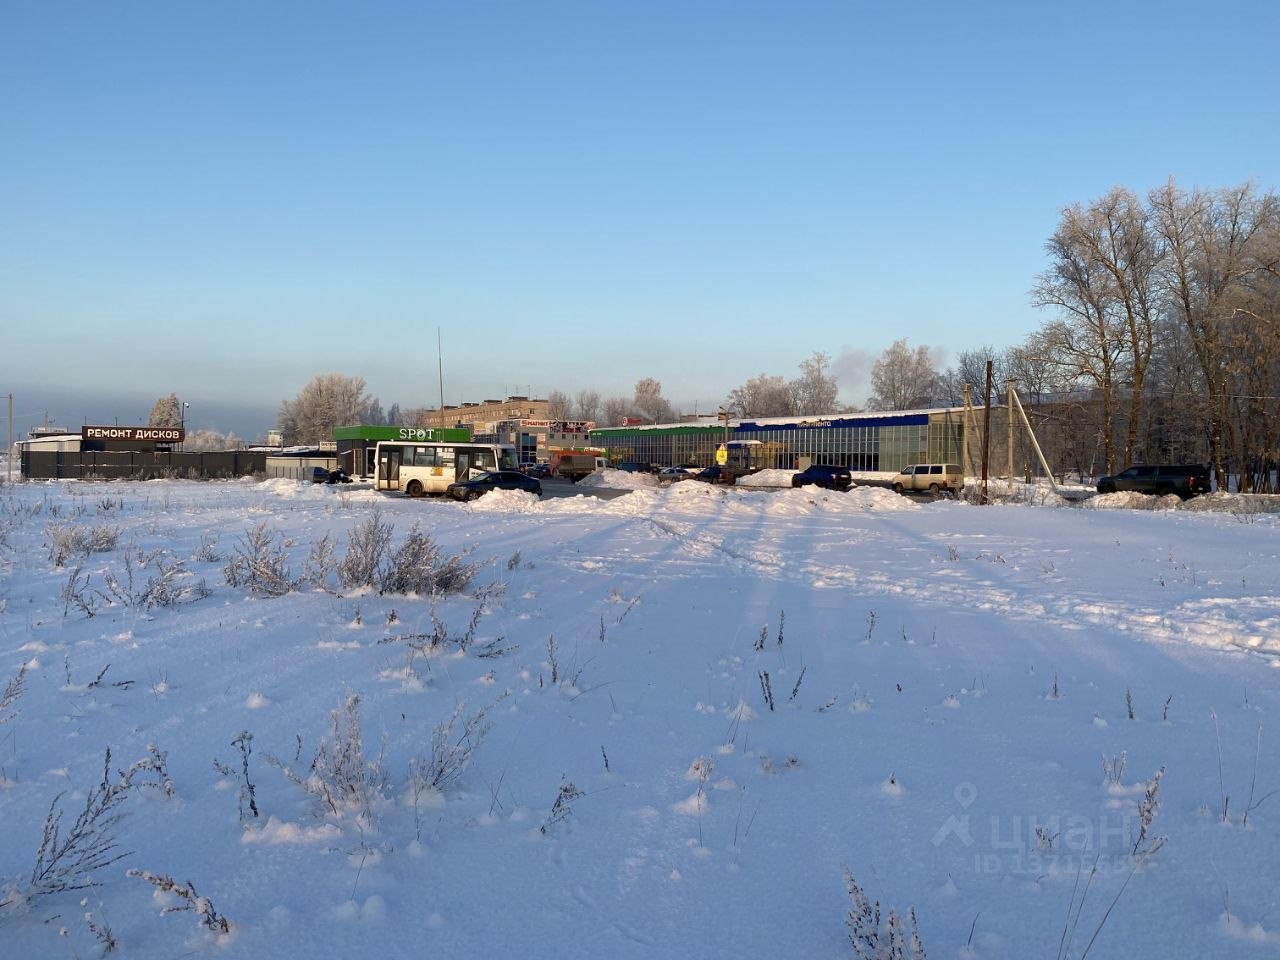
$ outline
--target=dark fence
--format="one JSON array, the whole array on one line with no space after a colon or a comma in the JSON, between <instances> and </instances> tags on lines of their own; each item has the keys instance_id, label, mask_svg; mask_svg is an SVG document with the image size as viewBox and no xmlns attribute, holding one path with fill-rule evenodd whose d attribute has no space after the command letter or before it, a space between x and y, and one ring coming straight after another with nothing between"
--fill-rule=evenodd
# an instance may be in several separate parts
<instances>
[{"instance_id":1,"label":"dark fence","mask_svg":"<svg viewBox=\"0 0 1280 960\"><path fill-rule=\"evenodd\" d=\"M222 479L265 473L267 453L242 451L198 453L171 452L89 451L71 452L23 451L21 458L21 474L28 479L129 479L134 480L163 478Z\"/></svg>"}]
</instances>

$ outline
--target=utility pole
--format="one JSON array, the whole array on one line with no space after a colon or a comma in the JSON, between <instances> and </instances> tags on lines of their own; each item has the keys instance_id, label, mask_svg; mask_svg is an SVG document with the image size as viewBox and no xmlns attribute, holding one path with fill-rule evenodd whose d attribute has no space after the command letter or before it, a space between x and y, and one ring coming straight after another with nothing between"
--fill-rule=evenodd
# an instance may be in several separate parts
<instances>
[{"instance_id":1,"label":"utility pole","mask_svg":"<svg viewBox=\"0 0 1280 960\"><path fill-rule=\"evenodd\" d=\"M12 480L13 433L13 395L10 391L7 398L7 414L8 436L6 451L6 482L11 484Z\"/></svg>"},{"instance_id":2,"label":"utility pole","mask_svg":"<svg viewBox=\"0 0 1280 960\"><path fill-rule=\"evenodd\" d=\"M1014 440L1013 401L1010 397L1014 381L1010 378L1006 383L1006 404L1007 428L1009 493L1012 494L1014 473Z\"/></svg>"},{"instance_id":3,"label":"utility pole","mask_svg":"<svg viewBox=\"0 0 1280 960\"><path fill-rule=\"evenodd\" d=\"M442 339L439 325L437 329L438 349L438 369L440 400L439 409L439 426L442 431L444 427L444 401L442 355Z\"/></svg>"},{"instance_id":4,"label":"utility pole","mask_svg":"<svg viewBox=\"0 0 1280 960\"><path fill-rule=\"evenodd\" d=\"M982 458L982 487L981 502L984 506L989 503L988 490L988 476L990 445L990 415L993 372L993 360L988 360L986 364L986 375L984 409L983 443Z\"/></svg>"},{"instance_id":5,"label":"utility pole","mask_svg":"<svg viewBox=\"0 0 1280 960\"><path fill-rule=\"evenodd\" d=\"M727 463L729 444L729 427L732 411L724 406L718 409L718 419L722 420L724 424L724 442L725 462Z\"/></svg>"}]
</instances>

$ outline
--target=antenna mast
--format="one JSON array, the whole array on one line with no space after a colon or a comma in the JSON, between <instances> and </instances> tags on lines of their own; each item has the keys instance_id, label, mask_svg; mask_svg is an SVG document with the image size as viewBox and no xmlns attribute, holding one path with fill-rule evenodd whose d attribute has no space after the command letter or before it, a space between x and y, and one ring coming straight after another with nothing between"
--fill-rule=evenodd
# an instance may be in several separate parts
<instances>
[{"instance_id":1,"label":"antenna mast","mask_svg":"<svg viewBox=\"0 0 1280 960\"><path fill-rule=\"evenodd\" d=\"M440 428L444 429L444 397L443 384L442 361L442 344L440 327L438 326L437 330L438 346L438 369L440 398L439 407L439 412Z\"/></svg>"}]
</instances>

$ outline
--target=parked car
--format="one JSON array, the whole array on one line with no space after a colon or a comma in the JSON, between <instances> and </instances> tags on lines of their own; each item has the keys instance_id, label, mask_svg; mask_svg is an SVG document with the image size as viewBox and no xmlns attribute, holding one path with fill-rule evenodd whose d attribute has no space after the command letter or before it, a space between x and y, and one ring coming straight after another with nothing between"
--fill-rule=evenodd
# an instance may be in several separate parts
<instances>
[{"instance_id":1,"label":"parked car","mask_svg":"<svg viewBox=\"0 0 1280 960\"><path fill-rule=\"evenodd\" d=\"M908 466L894 478L892 489L899 494L905 491L929 492L935 495L945 492L957 493L963 488L964 476L962 468L956 464L919 464Z\"/></svg>"},{"instance_id":2,"label":"parked car","mask_svg":"<svg viewBox=\"0 0 1280 960\"><path fill-rule=\"evenodd\" d=\"M847 467L835 465L811 465L794 475L791 480L791 486L795 488L811 485L839 491L847 491L854 485L850 471Z\"/></svg>"},{"instance_id":3,"label":"parked car","mask_svg":"<svg viewBox=\"0 0 1280 960\"><path fill-rule=\"evenodd\" d=\"M1159 495L1174 494L1185 500L1196 495L1211 492L1209 468L1202 465L1134 465L1116 475L1100 478L1096 486L1099 493L1110 493L1125 491Z\"/></svg>"},{"instance_id":4,"label":"parked car","mask_svg":"<svg viewBox=\"0 0 1280 960\"><path fill-rule=\"evenodd\" d=\"M522 471L526 476L541 479L548 477L550 473L549 465L545 463L529 463L522 466Z\"/></svg>"},{"instance_id":5,"label":"parked car","mask_svg":"<svg viewBox=\"0 0 1280 960\"><path fill-rule=\"evenodd\" d=\"M463 501L475 499L492 490L519 490L531 493L540 497L543 489L539 480L514 470L501 471L487 471L469 480L459 481L449 484L445 491L447 496Z\"/></svg>"},{"instance_id":6,"label":"parked car","mask_svg":"<svg viewBox=\"0 0 1280 960\"><path fill-rule=\"evenodd\" d=\"M672 466L661 469L658 474L661 479L670 480L676 480L687 479L698 473L701 468L694 466Z\"/></svg>"},{"instance_id":7,"label":"parked car","mask_svg":"<svg viewBox=\"0 0 1280 960\"><path fill-rule=\"evenodd\" d=\"M349 483L353 482L352 478L348 475L340 468L332 470L317 466L313 468L311 482L318 484L326 484Z\"/></svg>"},{"instance_id":8,"label":"parked car","mask_svg":"<svg viewBox=\"0 0 1280 960\"><path fill-rule=\"evenodd\" d=\"M716 484L733 485L740 474L732 471L727 468L716 465L712 465L701 469L690 475L690 479Z\"/></svg>"},{"instance_id":9,"label":"parked car","mask_svg":"<svg viewBox=\"0 0 1280 960\"><path fill-rule=\"evenodd\" d=\"M626 472L651 473L655 472L655 467L651 464L646 462L632 461L624 461L617 464L616 468Z\"/></svg>"}]
</instances>

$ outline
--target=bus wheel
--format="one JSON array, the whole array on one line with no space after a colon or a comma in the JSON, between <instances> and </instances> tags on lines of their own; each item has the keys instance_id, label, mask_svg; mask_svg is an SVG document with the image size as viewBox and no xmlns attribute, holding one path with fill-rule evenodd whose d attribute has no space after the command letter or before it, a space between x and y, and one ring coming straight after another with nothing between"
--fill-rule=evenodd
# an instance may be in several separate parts
<instances>
[{"instance_id":1,"label":"bus wheel","mask_svg":"<svg viewBox=\"0 0 1280 960\"><path fill-rule=\"evenodd\" d=\"M423 497L424 491L422 484L417 480L412 480L406 488L406 496L413 498Z\"/></svg>"}]
</instances>

